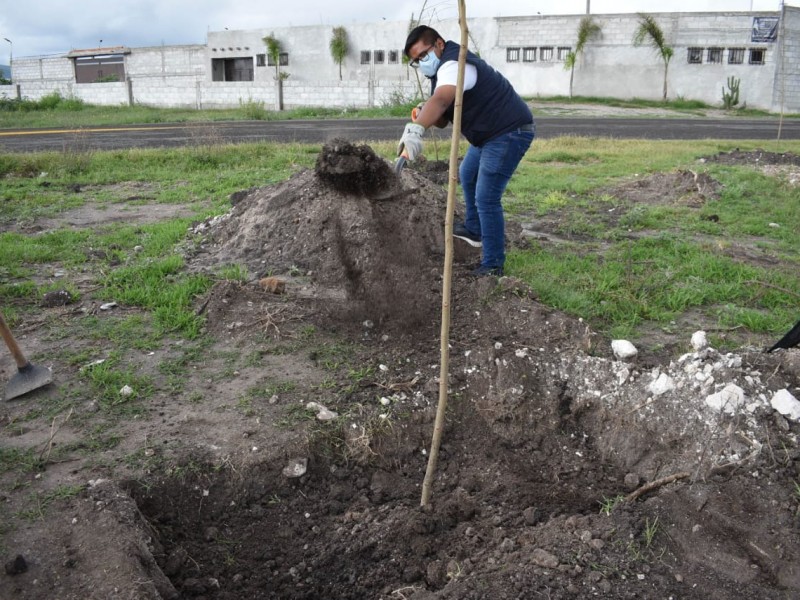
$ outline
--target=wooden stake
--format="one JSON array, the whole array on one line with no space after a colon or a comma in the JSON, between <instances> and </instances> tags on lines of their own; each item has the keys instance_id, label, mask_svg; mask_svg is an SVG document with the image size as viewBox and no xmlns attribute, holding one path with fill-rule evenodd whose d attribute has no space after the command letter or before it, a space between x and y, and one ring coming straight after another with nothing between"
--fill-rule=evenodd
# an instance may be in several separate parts
<instances>
[{"instance_id":1,"label":"wooden stake","mask_svg":"<svg viewBox=\"0 0 800 600\"><path fill-rule=\"evenodd\" d=\"M468 39L465 0L458 0L459 20L461 33L457 81L449 165L449 176L445 228L445 256L443 276L441 336L441 355L439 397L429 457L422 488L421 506L427 506L430 500L432 483L436 468L444 424L447 401L449 358L450 305L451 295L453 252L453 219L458 177L458 154L461 131L461 121L463 97L464 79Z\"/></svg>"}]
</instances>

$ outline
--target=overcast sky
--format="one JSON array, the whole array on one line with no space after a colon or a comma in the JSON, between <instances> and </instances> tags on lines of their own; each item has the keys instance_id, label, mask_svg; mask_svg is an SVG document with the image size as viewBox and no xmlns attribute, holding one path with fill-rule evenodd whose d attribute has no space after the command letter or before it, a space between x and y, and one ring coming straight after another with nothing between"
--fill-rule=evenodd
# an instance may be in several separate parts
<instances>
[{"instance_id":1,"label":"overcast sky","mask_svg":"<svg viewBox=\"0 0 800 600\"><path fill-rule=\"evenodd\" d=\"M123 45L131 47L205 43L207 31L263 28L304 25L346 26L355 22L407 21L424 9L429 23L458 17L458 0L256 0L80 0L76 2L61 0L5 0L0 11L0 63L7 64L10 52L16 57L61 54L76 49ZM611 0L589 0L592 14L628 12L646 12L681 11L778 11L781 0ZM546 14L577 14L586 12L587 0L465 0L467 17L484 17ZM786 0L786 5L799 6L800 0Z\"/></svg>"}]
</instances>

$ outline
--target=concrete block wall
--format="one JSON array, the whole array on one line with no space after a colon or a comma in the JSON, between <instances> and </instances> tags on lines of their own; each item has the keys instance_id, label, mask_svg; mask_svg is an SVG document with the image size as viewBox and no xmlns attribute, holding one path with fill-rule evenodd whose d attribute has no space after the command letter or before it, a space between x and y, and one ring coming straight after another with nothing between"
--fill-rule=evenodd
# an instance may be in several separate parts
<instances>
[{"instance_id":1,"label":"concrete block wall","mask_svg":"<svg viewBox=\"0 0 800 600\"><path fill-rule=\"evenodd\" d=\"M769 107L772 103L772 83L775 73L776 44L752 44L751 37L753 16L768 16L776 13L659 13L652 15L663 31L668 44L674 48L674 54L668 69L668 98L682 97L701 100L713 105L722 102L722 90L730 75L741 79L741 101L751 106ZM638 15L596 15L592 18L601 28L600 34L589 42L575 69L573 93L577 95L658 99L662 97L664 65L660 55L648 45L632 46L632 40L638 25ZM495 66L512 81L519 92L525 96L569 94L569 73L563 69L563 63L520 62L510 63L506 61L504 46L574 46L581 15L555 18L499 19L498 52L493 53ZM766 48L766 59L764 65L749 65L747 51L743 65L728 65L726 52L722 64L707 64L706 51L709 46L721 47ZM704 48L702 64L688 64L688 50L691 46Z\"/></svg>"},{"instance_id":2,"label":"concrete block wall","mask_svg":"<svg viewBox=\"0 0 800 600\"><path fill-rule=\"evenodd\" d=\"M303 106L366 107L389 103L393 98L417 96L417 74L400 59L408 28L407 21L345 25L351 49L343 64L342 79L328 49L333 27L317 26L209 32L207 45L134 48L125 61L134 102L157 106L203 107L235 107L250 100L276 107L275 67L256 67L256 55L266 53L263 37L274 34L290 57L288 66L280 68L290 76L284 83L284 106L288 108ZM751 43L753 16L775 16L779 13L653 13L675 53L669 67L668 96L702 100L713 105L722 103L722 90L730 75L741 79L741 102L753 107L774 110L779 91L783 89L785 110L800 113L800 8L786 7L786 35L776 43ZM558 54L559 47L574 47L581 15L469 19L470 47L510 80L521 96L568 95L570 75ZM592 15L601 28L600 37L589 42L576 67L573 92L577 95L661 99L664 66L660 56L649 46L634 47L631 42L639 20L636 14ZM128 91L107 84L75 84L71 61L63 56L14 59L13 72L23 97L36 99L53 91L64 91L93 103L119 104L128 102ZM251 57L254 65L254 82L212 82L212 58ZM554 54L552 61L507 62L508 47L517 48L551 46ZM430 23L447 39L460 40L460 30L456 19ZM361 50L384 51L384 64L361 64ZM749 65L747 50L754 47L766 48L765 65ZM744 64L734 65L727 62L727 48L746 48ZM706 60L708 47L725 47L722 64L709 64ZM688 64L688 48L704 48L702 64ZM781 42L785 43L784 82L778 87ZM398 52L398 63L388 63L390 50ZM430 84L422 79L422 88L427 95Z\"/></svg>"},{"instance_id":3,"label":"concrete block wall","mask_svg":"<svg viewBox=\"0 0 800 600\"><path fill-rule=\"evenodd\" d=\"M184 45L182 46L160 46L134 49L125 59L127 76L132 79L139 77L183 77L190 75L199 78L206 78L206 58L207 54L205 45Z\"/></svg>"},{"instance_id":4,"label":"concrete block wall","mask_svg":"<svg viewBox=\"0 0 800 600\"><path fill-rule=\"evenodd\" d=\"M773 83L773 96L774 100L772 110L778 112L800 113L800 9L793 9L785 6L785 30L784 37L785 43L777 58L778 67L777 74Z\"/></svg>"}]
</instances>

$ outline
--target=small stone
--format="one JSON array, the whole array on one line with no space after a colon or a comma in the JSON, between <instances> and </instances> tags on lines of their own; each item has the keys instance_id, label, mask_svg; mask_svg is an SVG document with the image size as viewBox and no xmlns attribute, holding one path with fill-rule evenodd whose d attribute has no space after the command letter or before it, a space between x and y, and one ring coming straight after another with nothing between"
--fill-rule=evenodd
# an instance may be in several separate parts
<instances>
[{"instance_id":1,"label":"small stone","mask_svg":"<svg viewBox=\"0 0 800 600\"><path fill-rule=\"evenodd\" d=\"M540 517L539 512L536 507L527 507L523 512L523 517L527 525L534 525L540 521Z\"/></svg>"},{"instance_id":2,"label":"small stone","mask_svg":"<svg viewBox=\"0 0 800 600\"><path fill-rule=\"evenodd\" d=\"M286 285L284 280L276 277L267 277L259 280L259 286L266 291L276 294L283 294L285 291L285 285Z\"/></svg>"},{"instance_id":3,"label":"small stone","mask_svg":"<svg viewBox=\"0 0 800 600\"><path fill-rule=\"evenodd\" d=\"M100 310L107 311L112 309L118 306L119 305L115 302L107 302L109 303L104 303L99 306Z\"/></svg>"},{"instance_id":4,"label":"small stone","mask_svg":"<svg viewBox=\"0 0 800 600\"><path fill-rule=\"evenodd\" d=\"M613 340L611 344L614 355L617 359L624 360L635 357L638 353L638 351L632 343L626 340Z\"/></svg>"},{"instance_id":5,"label":"small stone","mask_svg":"<svg viewBox=\"0 0 800 600\"><path fill-rule=\"evenodd\" d=\"M771 401L771 406L782 415L791 420L796 421L800 421L800 401L786 389L784 388L775 393Z\"/></svg>"},{"instance_id":6,"label":"small stone","mask_svg":"<svg viewBox=\"0 0 800 600\"><path fill-rule=\"evenodd\" d=\"M289 461L289 462L282 472L285 477L290 478L298 478L303 476L307 471L308 459L303 457L304 458L295 458Z\"/></svg>"},{"instance_id":7,"label":"small stone","mask_svg":"<svg viewBox=\"0 0 800 600\"><path fill-rule=\"evenodd\" d=\"M134 390L131 386L127 385L125 385L120 389L119 394L124 397L127 397L132 395Z\"/></svg>"},{"instance_id":8,"label":"small stone","mask_svg":"<svg viewBox=\"0 0 800 600\"><path fill-rule=\"evenodd\" d=\"M29 569L25 558L21 555L17 555L13 560L9 561L5 564L5 570L6 574L12 576L20 574L25 572Z\"/></svg>"},{"instance_id":9,"label":"small stone","mask_svg":"<svg viewBox=\"0 0 800 600\"><path fill-rule=\"evenodd\" d=\"M691 344L695 351L699 351L705 349L708 345L707 337L705 331L700 330L694 333L691 338Z\"/></svg>"},{"instance_id":10,"label":"small stone","mask_svg":"<svg viewBox=\"0 0 800 600\"><path fill-rule=\"evenodd\" d=\"M326 407L316 402L308 402L305 409L317 411L317 419L323 421L327 421L335 419L338 417L338 413L330 410Z\"/></svg>"},{"instance_id":11,"label":"small stone","mask_svg":"<svg viewBox=\"0 0 800 600\"><path fill-rule=\"evenodd\" d=\"M648 386L648 390L655 396L659 396L675 389L675 384L673 379L668 375L662 372L655 381L654 381Z\"/></svg>"},{"instance_id":12,"label":"small stone","mask_svg":"<svg viewBox=\"0 0 800 600\"><path fill-rule=\"evenodd\" d=\"M596 550L601 550L605 547L605 542L601 539L597 538L595 539L590 540L589 545L591 547Z\"/></svg>"},{"instance_id":13,"label":"small stone","mask_svg":"<svg viewBox=\"0 0 800 600\"><path fill-rule=\"evenodd\" d=\"M745 404L745 397L744 390L735 384L729 384L722 390L714 394L708 396L705 401L706 405L717 411L730 414L734 414L741 406Z\"/></svg>"},{"instance_id":14,"label":"small stone","mask_svg":"<svg viewBox=\"0 0 800 600\"><path fill-rule=\"evenodd\" d=\"M638 474L632 473L627 473L624 478L624 484L627 490L632 490L637 489L640 483L640 478Z\"/></svg>"},{"instance_id":15,"label":"small stone","mask_svg":"<svg viewBox=\"0 0 800 600\"><path fill-rule=\"evenodd\" d=\"M558 567L559 561L554 555L541 548L536 548L532 553L531 559L534 564L543 568L553 569Z\"/></svg>"}]
</instances>

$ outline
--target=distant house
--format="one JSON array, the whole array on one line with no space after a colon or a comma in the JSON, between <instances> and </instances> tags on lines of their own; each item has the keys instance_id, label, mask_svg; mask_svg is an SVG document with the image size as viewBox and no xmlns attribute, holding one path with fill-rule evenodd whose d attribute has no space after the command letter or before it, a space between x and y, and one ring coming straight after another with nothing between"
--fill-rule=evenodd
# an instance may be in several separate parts
<instances>
[{"instance_id":1,"label":"distant house","mask_svg":"<svg viewBox=\"0 0 800 600\"><path fill-rule=\"evenodd\" d=\"M14 58L14 86L0 86L0 93L36 99L54 91L99 105L140 104L169 107L234 107L254 101L271 108L278 105L278 83L272 57L267 54L263 37L272 36L281 41L280 66L283 106L369 107L414 98L429 91L428 83L403 61L402 50L408 28L408 22L379 22L345 26L351 51L342 64L342 78L329 50L331 26L265 27L248 30L208 32L206 44L139 48L116 47L73 50L60 56ZM800 8L784 6L781 12L756 12L652 13L674 53L668 72L669 96L722 104L722 91L731 77L740 81L739 104L773 111L800 112ZM524 97L568 95L570 74L563 66L572 49L582 15L556 15L469 19L470 47L503 73ZM661 99L664 71L660 59L649 47L632 44L639 17L634 14L592 14L601 31L587 43L575 66L573 93L585 96ZM460 36L458 22L454 19L431 23L445 37L458 40Z\"/></svg>"}]
</instances>

